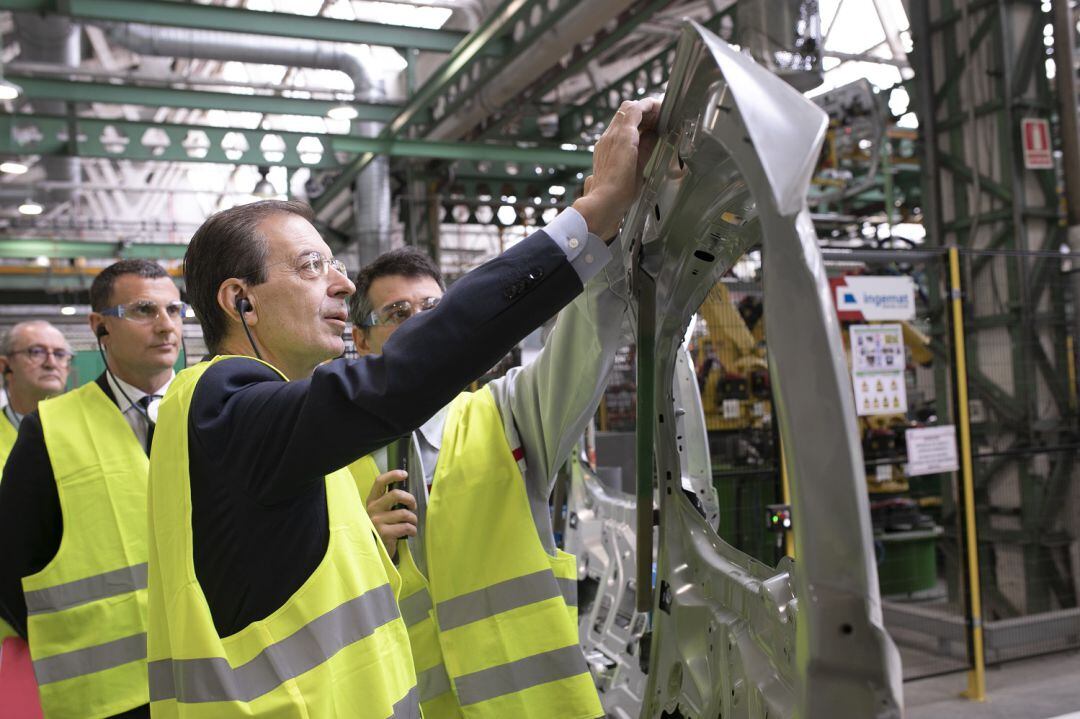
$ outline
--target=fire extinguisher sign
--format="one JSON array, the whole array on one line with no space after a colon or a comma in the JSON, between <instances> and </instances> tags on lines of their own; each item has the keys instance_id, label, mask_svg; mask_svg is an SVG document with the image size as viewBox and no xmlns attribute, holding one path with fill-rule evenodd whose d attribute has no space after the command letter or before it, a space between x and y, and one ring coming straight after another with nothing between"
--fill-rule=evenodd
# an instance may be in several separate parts
<instances>
[{"instance_id":1,"label":"fire extinguisher sign","mask_svg":"<svg viewBox=\"0 0 1080 719\"><path fill-rule=\"evenodd\" d=\"M1035 170L1054 169L1049 123L1047 119L1032 118L1024 118L1021 122L1024 164L1026 169Z\"/></svg>"}]
</instances>

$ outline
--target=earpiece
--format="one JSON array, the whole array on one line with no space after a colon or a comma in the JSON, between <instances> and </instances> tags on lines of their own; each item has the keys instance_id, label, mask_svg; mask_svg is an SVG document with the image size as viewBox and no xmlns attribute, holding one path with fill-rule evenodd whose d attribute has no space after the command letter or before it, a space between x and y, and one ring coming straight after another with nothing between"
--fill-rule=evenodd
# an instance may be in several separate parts
<instances>
[{"instance_id":1,"label":"earpiece","mask_svg":"<svg viewBox=\"0 0 1080 719\"><path fill-rule=\"evenodd\" d=\"M98 339L100 339L109 334L107 329L104 324L99 324L95 330L95 334Z\"/></svg>"},{"instance_id":2,"label":"earpiece","mask_svg":"<svg viewBox=\"0 0 1080 719\"><path fill-rule=\"evenodd\" d=\"M242 315L253 310L253 307L250 302L250 300L245 297L237 297L235 303L236 311Z\"/></svg>"}]
</instances>

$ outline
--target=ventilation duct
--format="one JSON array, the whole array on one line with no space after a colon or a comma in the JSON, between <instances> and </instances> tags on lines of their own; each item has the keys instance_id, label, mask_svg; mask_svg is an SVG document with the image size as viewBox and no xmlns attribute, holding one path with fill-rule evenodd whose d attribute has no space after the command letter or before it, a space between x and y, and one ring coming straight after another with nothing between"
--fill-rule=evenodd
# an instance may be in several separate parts
<instances>
[{"instance_id":1,"label":"ventilation duct","mask_svg":"<svg viewBox=\"0 0 1080 719\"><path fill-rule=\"evenodd\" d=\"M68 18L59 16L43 16L31 13L14 13L15 32L20 46L19 59L27 62L46 63L75 68L81 64L81 28ZM47 181L61 183L66 188L77 188L81 181L79 158L63 156L44 156L40 161L44 169ZM32 104L36 113L65 117L67 113L66 103L62 101L33 100ZM55 202L67 201L78 194L76 189L54 189L49 192L49 199Z\"/></svg>"},{"instance_id":2,"label":"ventilation duct","mask_svg":"<svg viewBox=\"0 0 1080 719\"><path fill-rule=\"evenodd\" d=\"M250 35L228 32L161 27L136 24L108 25L108 34L112 42L141 55L206 59L338 70L348 75L353 82L355 101L360 102L381 102L387 99L385 83L370 73L358 46L320 41ZM365 264L389 247L391 222L389 182L389 158L381 156L374 160L356 180L353 198L354 224L353 235L360 264ZM375 122L356 122L355 129L360 136L375 137L381 132L384 124Z\"/></svg>"}]
</instances>

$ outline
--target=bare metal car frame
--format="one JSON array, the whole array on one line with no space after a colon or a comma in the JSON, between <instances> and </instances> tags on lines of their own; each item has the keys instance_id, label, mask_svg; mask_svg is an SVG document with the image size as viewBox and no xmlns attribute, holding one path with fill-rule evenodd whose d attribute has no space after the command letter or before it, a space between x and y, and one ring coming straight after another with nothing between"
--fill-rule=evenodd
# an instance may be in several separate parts
<instances>
[{"instance_id":1,"label":"bare metal car frame","mask_svg":"<svg viewBox=\"0 0 1080 719\"><path fill-rule=\"evenodd\" d=\"M659 122L660 141L646 171L646 183L622 230L634 265L631 278L638 307L637 352L638 360L637 497L605 486L577 460L568 497L567 549L578 554L582 580L581 637L609 716L723 719L900 717L902 713L899 655L883 627L861 453L839 328L805 198L827 125L826 115L787 84L697 24L686 23ZM795 555L772 569L719 539L703 418L692 369L682 345L688 322L713 284L749 249L761 244L770 373L791 493Z\"/></svg>"}]
</instances>

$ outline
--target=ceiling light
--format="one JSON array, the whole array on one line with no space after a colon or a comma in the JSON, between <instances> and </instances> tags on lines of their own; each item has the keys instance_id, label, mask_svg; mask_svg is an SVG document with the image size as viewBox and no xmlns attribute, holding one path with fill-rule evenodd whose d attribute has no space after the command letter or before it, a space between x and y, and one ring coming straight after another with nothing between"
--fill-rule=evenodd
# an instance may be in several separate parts
<instances>
[{"instance_id":1,"label":"ceiling light","mask_svg":"<svg viewBox=\"0 0 1080 719\"><path fill-rule=\"evenodd\" d=\"M76 314L76 308L73 306L65 306L60 309L60 314L67 316L72 316Z\"/></svg>"},{"instance_id":2,"label":"ceiling light","mask_svg":"<svg viewBox=\"0 0 1080 719\"><path fill-rule=\"evenodd\" d=\"M358 110L352 105L347 103L343 103L333 107L328 110L327 115L330 119L339 120L350 121L358 117Z\"/></svg>"},{"instance_id":3,"label":"ceiling light","mask_svg":"<svg viewBox=\"0 0 1080 719\"><path fill-rule=\"evenodd\" d=\"M20 96L22 89L21 87L7 80L0 77L0 100L13 100Z\"/></svg>"},{"instance_id":4,"label":"ceiling light","mask_svg":"<svg viewBox=\"0 0 1080 719\"><path fill-rule=\"evenodd\" d=\"M4 162L0 162L0 172L17 175L26 173L30 167L23 163L15 161L6 161Z\"/></svg>"},{"instance_id":5,"label":"ceiling light","mask_svg":"<svg viewBox=\"0 0 1080 719\"><path fill-rule=\"evenodd\" d=\"M278 194L274 186L267 178L269 171L269 167L264 166L260 166L258 170L261 176L260 180L256 184L251 193L254 196L261 199L274 199Z\"/></svg>"},{"instance_id":6,"label":"ceiling light","mask_svg":"<svg viewBox=\"0 0 1080 719\"><path fill-rule=\"evenodd\" d=\"M28 215L40 215L43 211L42 205L33 200L29 199L20 205L18 209L21 214Z\"/></svg>"}]
</instances>

